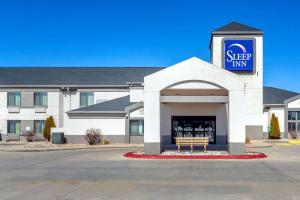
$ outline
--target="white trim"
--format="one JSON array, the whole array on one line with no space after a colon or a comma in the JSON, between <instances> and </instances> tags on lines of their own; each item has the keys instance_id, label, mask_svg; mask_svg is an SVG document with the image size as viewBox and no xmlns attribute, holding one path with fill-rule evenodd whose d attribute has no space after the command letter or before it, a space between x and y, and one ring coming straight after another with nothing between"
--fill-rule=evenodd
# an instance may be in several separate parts
<instances>
[{"instance_id":1,"label":"white trim","mask_svg":"<svg viewBox=\"0 0 300 200\"><path fill-rule=\"evenodd\" d=\"M160 98L160 102L172 102L189 103L225 103L229 102L229 100L228 96L161 96Z\"/></svg>"}]
</instances>

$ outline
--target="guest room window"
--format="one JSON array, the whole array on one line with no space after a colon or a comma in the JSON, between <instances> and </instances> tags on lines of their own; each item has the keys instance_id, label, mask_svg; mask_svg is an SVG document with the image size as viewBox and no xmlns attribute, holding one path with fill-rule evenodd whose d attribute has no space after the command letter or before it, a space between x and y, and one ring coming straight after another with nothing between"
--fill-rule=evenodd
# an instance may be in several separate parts
<instances>
[{"instance_id":1,"label":"guest room window","mask_svg":"<svg viewBox=\"0 0 300 200\"><path fill-rule=\"evenodd\" d=\"M43 132L45 125L45 120L34 120L34 133L37 134L43 134Z\"/></svg>"},{"instance_id":2,"label":"guest room window","mask_svg":"<svg viewBox=\"0 0 300 200\"><path fill-rule=\"evenodd\" d=\"M300 111L288 111L288 131L293 132L300 132Z\"/></svg>"},{"instance_id":3,"label":"guest room window","mask_svg":"<svg viewBox=\"0 0 300 200\"><path fill-rule=\"evenodd\" d=\"M94 103L94 93L92 92L81 92L80 95L80 106L83 107L87 106L95 104Z\"/></svg>"},{"instance_id":4,"label":"guest room window","mask_svg":"<svg viewBox=\"0 0 300 200\"><path fill-rule=\"evenodd\" d=\"M130 120L130 135L144 135L144 120Z\"/></svg>"},{"instance_id":5,"label":"guest room window","mask_svg":"<svg viewBox=\"0 0 300 200\"><path fill-rule=\"evenodd\" d=\"M7 133L10 134L20 134L21 132L21 121L19 120L8 120L7 123Z\"/></svg>"},{"instance_id":6,"label":"guest room window","mask_svg":"<svg viewBox=\"0 0 300 200\"><path fill-rule=\"evenodd\" d=\"M38 107L47 107L48 103L47 93L45 92L35 92L34 95L34 105Z\"/></svg>"},{"instance_id":7,"label":"guest room window","mask_svg":"<svg viewBox=\"0 0 300 200\"><path fill-rule=\"evenodd\" d=\"M19 92L8 92L7 95L7 103L8 107L19 107L21 104L21 93Z\"/></svg>"}]
</instances>

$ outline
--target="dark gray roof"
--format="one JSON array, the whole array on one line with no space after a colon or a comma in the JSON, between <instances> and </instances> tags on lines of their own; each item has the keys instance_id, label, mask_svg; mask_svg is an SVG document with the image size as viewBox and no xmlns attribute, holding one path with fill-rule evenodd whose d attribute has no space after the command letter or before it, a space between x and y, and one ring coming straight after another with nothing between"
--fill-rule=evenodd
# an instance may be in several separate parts
<instances>
[{"instance_id":1,"label":"dark gray roof","mask_svg":"<svg viewBox=\"0 0 300 200\"><path fill-rule=\"evenodd\" d=\"M84 67L27 67L22 68L10 67L0 68L0 86L5 86L20 85L24 86L33 85L35 86L42 85L50 86L55 85L55 86L70 85L125 85L129 82L143 82L144 77L148 75L158 71L162 69L161 67L91 67L86 68Z\"/></svg>"},{"instance_id":2,"label":"dark gray roof","mask_svg":"<svg viewBox=\"0 0 300 200\"><path fill-rule=\"evenodd\" d=\"M263 102L265 105L272 104L284 104L284 101L298 95L298 93L290 91L277 88L271 87L264 87L263 92Z\"/></svg>"},{"instance_id":3,"label":"dark gray roof","mask_svg":"<svg viewBox=\"0 0 300 200\"><path fill-rule=\"evenodd\" d=\"M130 98L129 95L127 96L111 100L85 107L83 107L70 111L69 112L69 113L82 112L125 112L125 108L130 105L135 104L134 102L130 102Z\"/></svg>"},{"instance_id":4,"label":"dark gray roof","mask_svg":"<svg viewBox=\"0 0 300 200\"><path fill-rule=\"evenodd\" d=\"M252 27L251 27L247 25L236 22L232 22L222 27L217 29L212 32L212 35L220 35L235 34L246 35L244 34L262 35L263 33L263 31L259 29Z\"/></svg>"}]
</instances>

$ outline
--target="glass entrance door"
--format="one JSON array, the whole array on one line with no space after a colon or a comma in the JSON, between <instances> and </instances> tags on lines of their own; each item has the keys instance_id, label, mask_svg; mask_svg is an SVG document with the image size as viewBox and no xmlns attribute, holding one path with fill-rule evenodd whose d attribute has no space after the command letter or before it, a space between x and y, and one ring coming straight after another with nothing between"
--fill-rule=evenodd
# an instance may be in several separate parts
<instances>
[{"instance_id":1,"label":"glass entrance door","mask_svg":"<svg viewBox=\"0 0 300 200\"><path fill-rule=\"evenodd\" d=\"M216 142L216 117L214 116L172 116L172 143L175 143L175 138L178 137L208 137L211 144L215 144Z\"/></svg>"}]
</instances>

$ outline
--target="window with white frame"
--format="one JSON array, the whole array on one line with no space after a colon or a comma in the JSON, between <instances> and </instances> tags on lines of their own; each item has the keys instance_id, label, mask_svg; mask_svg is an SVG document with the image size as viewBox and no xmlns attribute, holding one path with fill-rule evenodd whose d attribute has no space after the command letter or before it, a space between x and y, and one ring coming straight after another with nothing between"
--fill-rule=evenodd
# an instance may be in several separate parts
<instances>
[{"instance_id":1,"label":"window with white frame","mask_svg":"<svg viewBox=\"0 0 300 200\"><path fill-rule=\"evenodd\" d=\"M92 92L81 92L80 95L80 106L83 107L87 106L95 104L94 103L94 93Z\"/></svg>"},{"instance_id":2,"label":"window with white frame","mask_svg":"<svg viewBox=\"0 0 300 200\"><path fill-rule=\"evenodd\" d=\"M48 97L47 92L35 92L34 95L34 106L41 107L47 107L48 105Z\"/></svg>"},{"instance_id":3,"label":"window with white frame","mask_svg":"<svg viewBox=\"0 0 300 200\"><path fill-rule=\"evenodd\" d=\"M21 132L21 121L19 120L8 120L7 123L7 133L10 134L20 134Z\"/></svg>"},{"instance_id":4,"label":"window with white frame","mask_svg":"<svg viewBox=\"0 0 300 200\"><path fill-rule=\"evenodd\" d=\"M7 106L10 107L17 107L21 106L21 93L19 92L8 92L7 95Z\"/></svg>"},{"instance_id":5,"label":"window with white frame","mask_svg":"<svg viewBox=\"0 0 300 200\"><path fill-rule=\"evenodd\" d=\"M45 128L45 122L47 121L43 120L34 120L34 133L37 134L43 134L44 126Z\"/></svg>"},{"instance_id":6,"label":"window with white frame","mask_svg":"<svg viewBox=\"0 0 300 200\"><path fill-rule=\"evenodd\" d=\"M288 131L291 132L300 132L300 111L288 111Z\"/></svg>"},{"instance_id":7,"label":"window with white frame","mask_svg":"<svg viewBox=\"0 0 300 200\"><path fill-rule=\"evenodd\" d=\"M140 119L131 119L129 123L130 127L129 126L130 131L130 135L144 135L144 120Z\"/></svg>"}]
</instances>

